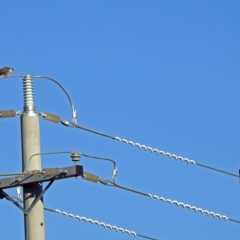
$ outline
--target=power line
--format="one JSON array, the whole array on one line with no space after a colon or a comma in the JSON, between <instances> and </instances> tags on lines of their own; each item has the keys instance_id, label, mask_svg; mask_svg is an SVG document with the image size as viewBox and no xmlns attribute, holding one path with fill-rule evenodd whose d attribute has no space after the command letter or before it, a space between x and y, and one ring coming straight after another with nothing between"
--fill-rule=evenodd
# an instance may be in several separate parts
<instances>
[{"instance_id":1,"label":"power line","mask_svg":"<svg viewBox=\"0 0 240 240\"><path fill-rule=\"evenodd\" d=\"M84 127L76 124L72 122L64 121L63 120L63 125L65 122L67 127L69 122L71 124L76 128L78 128L92 133L103 136L109 138L113 139L113 140L116 138L107 134L103 133L87 128Z\"/></svg>"},{"instance_id":2,"label":"power line","mask_svg":"<svg viewBox=\"0 0 240 240\"><path fill-rule=\"evenodd\" d=\"M206 168L212 170L222 173L232 176L239 178L240 176L229 172L225 171L215 168L205 165L198 163L195 164L198 165L198 166Z\"/></svg>"},{"instance_id":3,"label":"power line","mask_svg":"<svg viewBox=\"0 0 240 240\"><path fill-rule=\"evenodd\" d=\"M83 156L84 156L84 157L96 159L101 160L109 161L113 163L115 168L116 166L116 162L114 160L107 158L99 157L85 154L81 153L79 154Z\"/></svg>"},{"instance_id":4,"label":"power line","mask_svg":"<svg viewBox=\"0 0 240 240\"><path fill-rule=\"evenodd\" d=\"M72 122L68 121L62 120L57 116L53 115L49 113L39 113L45 118L43 119L47 120L57 123L61 122L64 125L68 127L72 127L80 129L86 131L105 137L110 138L113 140L117 140L123 143L137 147L140 149L144 149L146 151L150 151L151 153L155 153L158 155L160 154L165 157L165 156L170 158L191 164L211 170L235 177L240 178L240 172L239 175L232 173L219 169L202 164L190 159L174 154L160 150L141 144L118 137L114 137L107 134L96 131L76 124ZM101 158L95 157L92 158L100 159ZM106 160L113 161L110 159L104 159ZM89 156L85 155L87 157L91 157L93 156ZM54 118L54 121L52 119L50 118ZM54 153L49 153L52 154L56 154ZM55 121L56 117L57 121ZM25 172L27 169L26 167Z\"/></svg>"},{"instance_id":5,"label":"power line","mask_svg":"<svg viewBox=\"0 0 240 240\"><path fill-rule=\"evenodd\" d=\"M51 78L40 76L21 75L25 78L32 81L32 78L45 78L50 80L58 84L67 95L71 104L73 117L73 123L71 122L61 121L65 126L77 128L115 140L131 145L152 153L161 154L170 158L191 164L192 164L222 173L236 177L240 177L238 175L231 173L215 168L205 165L196 162L187 158L173 154L137 143L123 139L119 137L113 137L107 134L102 133L77 125L76 122L77 118L75 109L69 96L63 87L55 80ZM105 184L109 182L111 186L119 188L149 197L182 207L197 212L222 219L240 223L240 221L232 219L224 215L222 215L187 204L173 200L142 192L132 189L116 184L113 176L113 181L101 181ZM143 237L149 239L154 239L138 234L138 235L134 232L113 226L95 220L84 218L86 217L74 216L73 214L69 214L65 212L61 212L60 210L46 209L46 210L58 213L63 215L95 224L99 226L108 227L117 231L121 231L129 234L135 233L132 235ZM27 167L25 164L25 169L24 173L20 173L15 175L20 175L25 174L33 157L37 155L52 154L57 154L55 153L38 153L27 157L24 161L27 162ZM82 154L82 156L93 158L101 160L105 160L113 162L114 166L115 174L116 174L115 162L111 159L95 157L88 155ZM60 122L60 118L58 119L49 117L51 118L47 119L54 122ZM27 110L36 112L34 108L26 108ZM8 112L7 115L15 116L13 112ZM32 87L29 81L27 86ZM8 174L2 175L3 176L9 176ZM1 114L3 118L5 114ZM69 153L67 152L60 152L63 153Z\"/></svg>"},{"instance_id":6,"label":"power line","mask_svg":"<svg viewBox=\"0 0 240 240\"><path fill-rule=\"evenodd\" d=\"M82 217L77 215L73 215L73 214L58 210L59 209L53 209L45 207L44 206L44 210L52 212L57 213L64 216L73 218L74 219L88 223L94 224L105 228L109 228L111 230L116 230L117 232L121 232L125 234L132 235L136 237L141 237L147 239L153 240L157 240L156 238L152 238L135 232L127 229L120 228L110 224L106 224L106 223L91 219L91 218ZM14 196L11 196L18 202L23 203L23 200Z\"/></svg>"},{"instance_id":7,"label":"power line","mask_svg":"<svg viewBox=\"0 0 240 240\"><path fill-rule=\"evenodd\" d=\"M85 154L80 153L82 154L81 155L86 157L95 159L99 160L103 160L112 162L114 165L112 172L112 179L114 183L117 175L117 172L118 170L116 166L116 162L114 160L107 158L93 156Z\"/></svg>"},{"instance_id":8,"label":"power line","mask_svg":"<svg viewBox=\"0 0 240 240\"><path fill-rule=\"evenodd\" d=\"M146 151L150 151L151 153L155 153L158 155L160 154L165 157L165 156L170 158L191 164L201 167L209 169L215 171L225 174L235 177L239 178L240 176L236 174L235 174L222 170L212 167L202 164L190 159L179 156L175 154L171 154L171 153L156 149L142 144L136 143L135 142L120 138L121 137L114 137L107 134L103 133L84 127L81 126L74 123L65 121L61 121L64 125L68 126L68 124L70 124L74 126L76 128L86 131L102 136L113 139L113 140L117 140L123 143L137 147L140 149L144 149Z\"/></svg>"},{"instance_id":9,"label":"power line","mask_svg":"<svg viewBox=\"0 0 240 240\"><path fill-rule=\"evenodd\" d=\"M61 154L65 154L67 153L69 154L73 152L69 151L57 151L55 152L49 152L37 153L30 156L32 157L30 157L26 167L24 171L24 173L27 172L28 166L29 168L30 163L33 158L33 157L37 156L46 155Z\"/></svg>"},{"instance_id":10,"label":"power line","mask_svg":"<svg viewBox=\"0 0 240 240\"><path fill-rule=\"evenodd\" d=\"M27 171L28 168L33 157L41 155L45 155L62 154L72 154L77 153L78 155L78 159L81 156L88 158L89 158L106 161L111 162L113 163L112 178L112 179L114 183L117 174L117 170L116 163L113 159L101 157L95 156L90 155L78 152L72 151L55 151L51 152L45 152L33 154L29 159L28 163L23 173L9 174L0 174L0 176L10 176L19 175L30 174Z\"/></svg>"},{"instance_id":11,"label":"power line","mask_svg":"<svg viewBox=\"0 0 240 240\"><path fill-rule=\"evenodd\" d=\"M56 80L52 78L45 76L37 76L31 75L31 78L42 79L46 79L51 81L58 85L64 92L66 95L70 103L72 110L72 114L73 122L76 123L77 123L77 112L74 107L73 103L70 97L70 96L63 86ZM14 75L8 76L5 78L0 78L3 79L12 78L25 77L29 75L24 74L20 74L18 75Z\"/></svg>"},{"instance_id":12,"label":"power line","mask_svg":"<svg viewBox=\"0 0 240 240\"><path fill-rule=\"evenodd\" d=\"M131 235L137 237L141 237L147 239L154 240L158 240L155 238L150 237L134 232L136 231L131 231L127 229L125 229L108 224L106 224L106 223L91 219L91 218L82 217L77 215L72 215L74 214L64 212L57 209L46 208L46 206L44 209L51 212L57 213L64 216L73 218L74 219L81 221L86 221L84 222L94 224L96 225L100 227L100 226L105 228L109 228L111 230L116 230L117 232L121 232L125 234Z\"/></svg>"},{"instance_id":13,"label":"power line","mask_svg":"<svg viewBox=\"0 0 240 240\"><path fill-rule=\"evenodd\" d=\"M151 198L152 199L154 199L165 202L165 203L169 203L176 206L185 208L199 213L204 214L208 216L213 216L211 217L217 218L221 220L230 221L240 224L240 221L236 220L233 219L224 215L210 211L187 204L175 200L167 199L169 198L159 197L159 196L146 193L133 189L128 188L115 183L108 180L101 180L100 178L100 182L105 185L115 187L128 191Z\"/></svg>"}]
</instances>

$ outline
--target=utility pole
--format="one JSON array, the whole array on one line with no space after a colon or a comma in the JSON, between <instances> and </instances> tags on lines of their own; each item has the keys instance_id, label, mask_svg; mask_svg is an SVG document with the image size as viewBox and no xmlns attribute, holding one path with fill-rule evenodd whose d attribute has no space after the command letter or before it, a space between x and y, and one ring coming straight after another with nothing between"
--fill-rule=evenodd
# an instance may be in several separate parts
<instances>
[{"instance_id":1,"label":"utility pole","mask_svg":"<svg viewBox=\"0 0 240 240\"><path fill-rule=\"evenodd\" d=\"M70 97L64 88L55 80L48 77L28 75L19 75L14 77L23 77L23 87L24 103L23 112L12 110L6 110L0 111L0 118L14 117L17 115L21 115L21 131L22 153L22 172L15 174L4 174L12 177L1 178L0 187L0 200L4 198L10 201L21 210L23 211L24 215L25 240L45 240L44 207L43 200L43 196L55 180L56 181L72 177L76 177L80 176L84 179L94 182L98 182L99 180L98 176L89 173L83 172L83 166L76 165L82 155L77 152L60 152L44 153L46 154L69 153L75 166L69 166L61 168L50 168L42 169L41 164L40 138L39 121L39 117L40 115L46 120L56 123L62 122L60 118L50 113L39 113L35 111L33 84L33 78L45 78L54 82L66 93L71 105L73 118L73 122L76 123L77 119L77 115ZM4 190L13 187L23 187L23 200L23 206L17 202L19 201L7 194ZM43 182L48 182L44 189L42 185Z\"/></svg>"},{"instance_id":2,"label":"utility pole","mask_svg":"<svg viewBox=\"0 0 240 240\"><path fill-rule=\"evenodd\" d=\"M34 102L33 83L33 78L29 75L25 75L23 79L24 105L23 113L21 117L21 129L22 151L22 161L23 171L28 167L27 171L37 170L41 170L41 155L35 156L29 164L29 160L32 155L40 152L40 144L39 121L39 117L35 110ZM44 210L43 201L42 197L36 204L33 208L30 213L24 215L25 236L25 240L45 240ZM42 190L42 183L32 183L28 185L23 187L23 194L24 208L27 209L37 197L41 194Z\"/></svg>"}]
</instances>

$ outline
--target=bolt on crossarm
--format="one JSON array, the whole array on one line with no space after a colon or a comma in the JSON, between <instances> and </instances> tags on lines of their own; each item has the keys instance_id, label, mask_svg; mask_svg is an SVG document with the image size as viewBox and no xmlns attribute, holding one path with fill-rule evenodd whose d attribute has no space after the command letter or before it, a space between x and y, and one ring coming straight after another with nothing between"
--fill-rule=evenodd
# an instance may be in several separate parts
<instances>
[{"instance_id":1,"label":"bolt on crossarm","mask_svg":"<svg viewBox=\"0 0 240 240\"><path fill-rule=\"evenodd\" d=\"M23 172L26 167L30 158L33 154L41 152L40 147L39 117L35 110L34 100L33 83L33 79L31 75L25 75L23 78L23 83L24 105L23 113L21 117L21 129L22 151L22 164ZM43 199L41 198L36 204L33 208L29 214L24 214L25 240L45 240L44 214L44 210ZM27 209L37 197L41 194L42 190L42 183L34 183L23 187L23 194L24 208ZM28 167L28 171L37 170L41 170L41 156L39 155L35 157L35 160L30 163Z\"/></svg>"}]
</instances>

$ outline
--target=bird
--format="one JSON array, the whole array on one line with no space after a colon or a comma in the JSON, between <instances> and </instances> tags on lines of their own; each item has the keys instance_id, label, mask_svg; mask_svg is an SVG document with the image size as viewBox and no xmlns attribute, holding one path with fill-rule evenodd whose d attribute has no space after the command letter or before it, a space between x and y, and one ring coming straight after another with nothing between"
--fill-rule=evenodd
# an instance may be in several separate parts
<instances>
[{"instance_id":1,"label":"bird","mask_svg":"<svg viewBox=\"0 0 240 240\"><path fill-rule=\"evenodd\" d=\"M14 71L14 68L8 67L4 67L0 69L0 76L2 76L6 78L9 73Z\"/></svg>"}]
</instances>

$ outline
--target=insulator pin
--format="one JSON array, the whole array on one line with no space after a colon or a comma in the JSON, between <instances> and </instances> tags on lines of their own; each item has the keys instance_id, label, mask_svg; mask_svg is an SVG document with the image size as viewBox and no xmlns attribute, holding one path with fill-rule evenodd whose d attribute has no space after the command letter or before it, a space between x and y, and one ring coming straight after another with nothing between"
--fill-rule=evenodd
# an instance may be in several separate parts
<instances>
[{"instance_id":1,"label":"insulator pin","mask_svg":"<svg viewBox=\"0 0 240 240\"><path fill-rule=\"evenodd\" d=\"M83 176L83 179L97 183L99 181L99 177L96 175L90 173L84 172L82 178Z\"/></svg>"},{"instance_id":2,"label":"insulator pin","mask_svg":"<svg viewBox=\"0 0 240 240\"><path fill-rule=\"evenodd\" d=\"M47 120L55 123L59 123L61 120L59 116L54 115L50 113L44 113L43 118Z\"/></svg>"},{"instance_id":3,"label":"insulator pin","mask_svg":"<svg viewBox=\"0 0 240 240\"><path fill-rule=\"evenodd\" d=\"M3 110L5 111L0 111L0 118L2 118L15 117L16 115L16 111L14 110Z\"/></svg>"},{"instance_id":4,"label":"insulator pin","mask_svg":"<svg viewBox=\"0 0 240 240\"><path fill-rule=\"evenodd\" d=\"M43 169L42 171L44 175L57 175L61 173L59 169L57 168L49 168L47 169Z\"/></svg>"}]
</instances>

